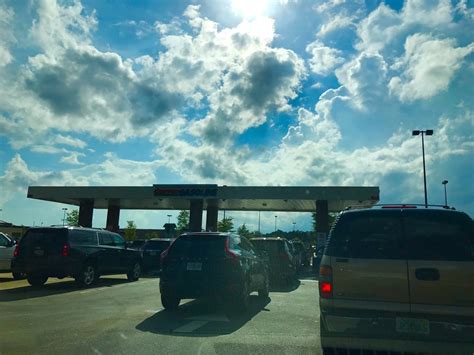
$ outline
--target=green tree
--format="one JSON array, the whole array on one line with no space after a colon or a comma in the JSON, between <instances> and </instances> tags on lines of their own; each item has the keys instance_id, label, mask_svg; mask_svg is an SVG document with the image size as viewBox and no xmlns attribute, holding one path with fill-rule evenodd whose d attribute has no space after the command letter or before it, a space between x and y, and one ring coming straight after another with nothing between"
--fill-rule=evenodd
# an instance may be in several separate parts
<instances>
[{"instance_id":1,"label":"green tree","mask_svg":"<svg viewBox=\"0 0 474 355\"><path fill-rule=\"evenodd\" d=\"M178 234L180 234L188 230L189 228L189 211L185 210L183 210L179 212L177 219L177 230Z\"/></svg>"},{"instance_id":2,"label":"green tree","mask_svg":"<svg viewBox=\"0 0 474 355\"><path fill-rule=\"evenodd\" d=\"M250 230L246 227L245 222L244 224L240 226L237 230L237 234L239 234L241 236L248 238L252 235L251 234Z\"/></svg>"},{"instance_id":3,"label":"green tree","mask_svg":"<svg viewBox=\"0 0 474 355\"><path fill-rule=\"evenodd\" d=\"M146 233L144 237L145 237L145 239L159 238L161 237L159 233L157 231L153 231L153 232Z\"/></svg>"},{"instance_id":4,"label":"green tree","mask_svg":"<svg viewBox=\"0 0 474 355\"><path fill-rule=\"evenodd\" d=\"M227 217L225 218L224 218L220 221L218 221L218 225L217 228L219 232L229 232L233 231L234 226L233 223L233 218L231 217Z\"/></svg>"},{"instance_id":5,"label":"green tree","mask_svg":"<svg viewBox=\"0 0 474 355\"><path fill-rule=\"evenodd\" d=\"M124 232L125 236L125 238L127 241L131 241L135 240L136 236L136 231L137 227L134 221L130 220L132 221L127 221L127 227L126 227Z\"/></svg>"},{"instance_id":6,"label":"green tree","mask_svg":"<svg viewBox=\"0 0 474 355\"><path fill-rule=\"evenodd\" d=\"M79 224L79 211L76 209L69 212L66 215L66 222L68 226L78 226Z\"/></svg>"}]
</instances>

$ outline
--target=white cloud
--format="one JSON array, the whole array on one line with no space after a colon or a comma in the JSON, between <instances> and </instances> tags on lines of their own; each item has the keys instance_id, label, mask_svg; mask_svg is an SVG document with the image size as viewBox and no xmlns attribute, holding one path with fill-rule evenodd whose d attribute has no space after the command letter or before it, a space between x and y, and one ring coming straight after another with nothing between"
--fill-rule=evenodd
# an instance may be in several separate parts
<instances>
[{"instance_id":1,"label":"white cloud","mask_svg":"<svg viewBox=\"0 0 474 355\"><path fill-rule=\"evenodd\" d=\"M318 37L324 37L328 35L330 33L337 30L352 26L356 25L355 24L356 17L352 16L347 16L342 14L338 14L333 18L329 21L321 25L320 29L317 34Z\"/></svg>"},{"instance_id":2,"label":"white cloud","mask_svg":"<svg viewBox=\"0 0 474 355\"><path fill-rule=\"evenodd\" d=\"M325 46L322 42L317 40L311 43L306 47L306 51L312 55L309 61L309 64L312 72L319 75L326 75L330 73L335 67L344 62L341 51L337 49Z\"/></svg>"},{"instance_id":3,"label":"white cloud","mask_svg":"<svg viewBox=\"0 0 474 355\"><path fill-rule=\"evenodd\" d=\"M405 52L404 57L400 58L394 66L395 69L402 70L402 75L394 77L390 80L389 87L392 94L396 95L403 101L411 101L419 99L426 99L432 97L442 91L446 91L455 73L462 67L465 57L474 51L474 42L465 47L456 47L456 39L438 39L426 34L415 34L408 37L405 43Z\"/></svg>"},{"instance_id":4,"label":"white cloud","mask_svg":"<svg viewBox=\"0 0 474 355\"><path fill-rule=\"evenodd\" d=\"M56 136L54 140L56 144L65 145L67 145L78 148L85 148L87 145L87 143L77 138L76 138L69 136L64 136L60 134Z\"/></svg>"},{"instance_id":5,"label":"white cloud","mask_svg":"<svg viewBox=\"0 0 474 355\"><path fill-rule=\"evenodd\" d=\"M15 14L12 8L8 7L4 4L0 4L0 34L1 32L0 41L0 68L7 65L12 62L14 58L9 48L11 44L16 42L16 39L13 33L12 28L12 24Z\"/></svg>"},{"instance_id":6,"label":"white cloud","mask_svg":"<svg viewBox=\"0 0 474 355\"><path fill-rule=\"evenodd\" d=\"M65 156L63 156L60 160L60 162L73 165L85 165L77 159L86 155L84 153L76 152L72 151L74 152L69 152L69 155Z\"/></svg>"},{"instance_id":7,"label":"white cloud","mask_svg":"<svg viewBox=\"0 0 474 355\"><path fill-rule=\"evenodd\" d=\"M324 0L326 1L322 1L319 5L315 6L314 7L314 8L317 12L322 13L326 11L330 10L336 7L345 3L347 1L345 0Z\"/></svg>"}]
</instances>

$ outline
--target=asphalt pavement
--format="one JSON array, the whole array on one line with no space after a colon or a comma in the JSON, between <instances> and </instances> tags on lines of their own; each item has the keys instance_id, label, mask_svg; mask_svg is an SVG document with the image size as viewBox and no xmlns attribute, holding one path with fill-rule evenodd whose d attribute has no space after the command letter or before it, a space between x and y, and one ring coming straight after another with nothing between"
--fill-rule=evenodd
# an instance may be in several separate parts
<instances>
[{"instance_id":1,"label":"asphalt pavement","mask_svg":"<svg viewBox=\"0 0 474 355\"><path fill-rule=\"evenodd\" d=\"M229 315L221 306L193 300L184 300L176 312L164 311L161 304L157 276L145 277L136 282L128 282L123 275L102 277L93 288L79 289L72 279L50 279L44 287L37 289L31 288L25 280L13 281L10 274L0 274L0 354L143 354L155 353L166 354L320 354L318 294L317 281L308 272L289 288L273 288L268 300L262 300L252 293L249 310L245 313Z\"/></svg>"}]
</instances>

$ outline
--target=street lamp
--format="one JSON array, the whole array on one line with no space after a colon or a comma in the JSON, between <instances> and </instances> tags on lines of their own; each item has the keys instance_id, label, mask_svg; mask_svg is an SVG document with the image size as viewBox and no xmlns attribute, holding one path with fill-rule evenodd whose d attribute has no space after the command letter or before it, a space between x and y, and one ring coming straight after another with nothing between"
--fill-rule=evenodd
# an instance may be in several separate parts
<instances>
[{"instance_id":1,"label":"street lamp","mask_svg":"<svg viewBox=\"0 0 474 355\"><path fill-rule=\"evenodd\" d=\"M66 211L69 209L65 208L62 208L63 212L64 210L63 215L63 227L65 224L65 219Z\"/></svg>"},{"instance_id":2,"label":"street lamp","mask_svg":"<svg viewBox=\"0 0 474 355\"><path fill-rule=\"evenodd\" d=\"M295 232L295 228L296 222L291 223L293 224L293 232Z\"/></svg>"},{"instance_id":3,"label":"street lamp","mask_svg":"<svg viewBox=\"0 0 474 355\"><path fill-rule=\"evenodd\" d=\"M261 211L258 211L258 231L260 235L260 224L261 220L260 219L260 215Z\"/></svg>"},{"instance_id":4,"label":"street lamp","mask_svg":"<svg viewBox=\"0 0 474 355\"><path fill-rule=\"evenodd\" d=\"M277 217L279 216L275 215L275 233L277 229Z\"/></svg>"},{"instance_id":5,"label":"street lamp","mask_svg":"<svg viewBox=\"0 0 474 355\"><path fill-rule=\"evenodd\" d=\"M422 140L422 148L423 166L424 186L425 207L426 209L428 206L427 194L426 177L425 157L424 148L424 135L430 136L433 135L433 130L429 129L431 130L413 130L412 133L413 136L417 136L421 134Z\"/></svg>"},{"instance_id":6,"label":"street lamp","mask_svg":"<svg viewBox=\"0 0 474 355\"><path fill-rule=\"evenodd\" d=\"M447 190L446 186L448 182L448 180L443 180L442 183L444 186L445 201L445 205L446 207L448 206L447 201Z\"/></svg>"},{"instance_id":7,"label":"street lamp","mask_svg":"<svg viewBox=\"0 0 474 355\"><path fill-rule=\"evenodd\" d=\"M173 216L170 214L167 215L168 219L168 225L170 222L170 218Z\"/></svg>"}]
</instances>

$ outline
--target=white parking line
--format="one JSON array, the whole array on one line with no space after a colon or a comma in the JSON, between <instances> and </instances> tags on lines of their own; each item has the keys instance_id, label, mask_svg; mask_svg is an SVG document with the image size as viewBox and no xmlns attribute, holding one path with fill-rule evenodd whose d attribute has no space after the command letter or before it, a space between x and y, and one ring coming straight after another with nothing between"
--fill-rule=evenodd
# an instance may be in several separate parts
<instances>
[{"instance_id":1,"label":"white parking line","mask_svg":"<svg viewBox=\"0 0 474 355\"><path fill-rule=\"evenodd\" d=\"M304 279L299 280L302 282L318 283L320 281L318 280Z\"/></svg>"},{"instance_id":2,"label":"white parking line","mask_svg":"<svg viewBox=\"0 0 474 355\"><path fill-rule=\"evenodd\" d=\"M199 328L209 323L208 321L191 321L191 322L173 330L173 332L182 333L190 333Z\"/></svg>"}]
</instances>

